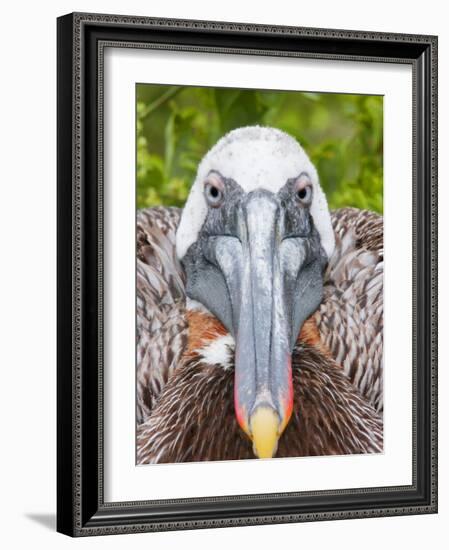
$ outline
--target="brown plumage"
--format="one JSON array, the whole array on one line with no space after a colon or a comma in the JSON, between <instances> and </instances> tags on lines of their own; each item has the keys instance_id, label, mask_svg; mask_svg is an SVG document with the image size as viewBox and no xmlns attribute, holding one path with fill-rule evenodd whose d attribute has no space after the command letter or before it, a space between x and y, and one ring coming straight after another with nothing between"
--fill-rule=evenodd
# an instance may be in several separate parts
<instances>
[{"instance_id":1,"label":"brown plumage","mask_svg":"<svg viewBox=\"0 0 449 550\"><path fill-rule=\"evenodd\" d=\"M380 452L382 448L382 353L383 297L382 217L369 212L346 208L331 214L337 245L325 275L323 300L318 310L303 327L293 358L294 408L292 418L280 439L276 456L296 456ZM179 209L159 207L138 212L137 233L137 420L138 426L137 449L138 463L254 458L251 443L236 422L233 401L232 348L230 368L207 364L196 351L208 340L226 333L216 319L185 312L184 273L175 255L174 240L180 214Z\"/></svg>"},{"instance_id":2,"label":"brown plumage","mask_svg":"<svg viewBox=\"0 0 449 550\"><path fill-rule=\"evenodd\" d=\"M176 229L180 219L180 209L157 207L137 212L137 342L137 423L143 422L149 415L159 394L164 387L170 375L178 364L187 341L187 322L185 314L185 277L176 255L174 245Z\"/></svg>"},{"instance_id":3,"label":"brown plumage","mask_svg":"<svg viewBox=\"0 0 449 550\"><path fill-rule=\"evenodd\" d=\"M254 458L252 444L237 424L234 411L233 396L234 375L232 370L202 363L198 358L190 358L179 367L170 379L149 420L138 427L137 438L138 451L137 456L138 463L243 459ZM382 421L374 410L351 384L337 365L315 349L306 345L296 347L293 359L294 410L292 417L279 442L276 457L290 457L371 453L382 451Z\"/></svg>"},{"instance_id":4,"label":"brown plumage","mask_svg":"<svg viewBox=\"0 0 449 550\"><path fill-rule=\"evenodd\" d=\"M378 214L353 208L343 208L332 213L332 219L336 240L336 248L326 270L323 302L315 315L322 340L331 352L337 363L341 365L350 380L375 408L379 412L383 412L383 218Z\"/></svg>"}]
</instances>

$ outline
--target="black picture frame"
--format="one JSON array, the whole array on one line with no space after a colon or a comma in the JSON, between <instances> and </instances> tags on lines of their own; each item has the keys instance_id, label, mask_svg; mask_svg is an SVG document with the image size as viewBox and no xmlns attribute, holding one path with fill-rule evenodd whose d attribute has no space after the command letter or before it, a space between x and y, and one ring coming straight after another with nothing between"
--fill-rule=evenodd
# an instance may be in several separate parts
<instances>
[{"instance_id":1,"label":"black picture frame","mask_svg":"<svg viewBox=\"0 0 449 550\"><path fill-rule=\"evenodd\" d=\"M57 530L70 536L78 536L320 520L427 513L436 513L437 506L437 37L431 36L272 26L232 23L75 13L60 17L57 22L58 142L58 222L58 321ZM102 56L105 43L125 47L161 47L182 50L222 51L224 55L244 53L255 55L289 56L411 64L413 72L413 313L413 483L409 486L226 497L213 497L156 501L134 502L105 503L103 497L103 464L102 427L103 423L102 330L102 247L103 237L102 214Z\"/></svg>"}]
</instances>

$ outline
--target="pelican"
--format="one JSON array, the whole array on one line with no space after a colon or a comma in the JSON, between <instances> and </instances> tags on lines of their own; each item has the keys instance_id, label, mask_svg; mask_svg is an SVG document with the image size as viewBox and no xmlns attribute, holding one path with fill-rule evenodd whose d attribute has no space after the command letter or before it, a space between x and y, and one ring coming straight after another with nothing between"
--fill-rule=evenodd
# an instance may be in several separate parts
<instances>
[{"instance_id":1,"label":"pelican","mask_svg":"<svg viewBox=\"0 0 449 550\"><path fill-rule=\"evenodd\" d=\"M383 237L382 216L350 207L331 212L314 166L300 144L288 134L273 128L255 126L235 129L219 140L201 161L184 209L157 207L138 211L137 221L137 464L193 461L372 453L383 452L382 330L383 326Z\"/></svg>"}]
</instances>

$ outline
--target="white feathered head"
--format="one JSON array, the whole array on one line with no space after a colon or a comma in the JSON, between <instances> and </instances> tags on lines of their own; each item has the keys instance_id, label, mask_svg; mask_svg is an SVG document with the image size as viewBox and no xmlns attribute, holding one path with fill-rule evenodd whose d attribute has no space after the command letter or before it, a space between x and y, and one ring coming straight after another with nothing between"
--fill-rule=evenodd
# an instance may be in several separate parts
<instances>
[{"instance_id":1,"label":"white feathered head","mask_svg":"<svg viewBox=\"0 0 449 550\"><path fill-rule=\"evenodd\" d=\"M328 257L332 255L335 245L335 240L327 201L319 183L317 171L302 147L293 137L278 129L260 126L249 126L233 130L220 139L203 158L198 168L197 175L185 205L176 239L177 254L180 259L184 256L187 250L196 240L206 217L208 208L204 195L204 185L210 171L217 171L225 177L235 180L247 194L259 188L276 194L285 184L289 178L295 177L302 173L308 173L313 189L313 198L310 210L315 225L321 237L321 243Z\"/></svg>"}]
</instances>

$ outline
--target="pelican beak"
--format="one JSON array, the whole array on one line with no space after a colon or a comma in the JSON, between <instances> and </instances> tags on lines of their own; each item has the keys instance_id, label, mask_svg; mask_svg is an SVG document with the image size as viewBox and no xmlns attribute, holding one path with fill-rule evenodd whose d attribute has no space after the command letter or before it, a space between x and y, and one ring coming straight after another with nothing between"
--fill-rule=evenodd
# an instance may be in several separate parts
<instances>
[{"instance_id":1,"label":"pelican beak","mask_svg":"<svg viewBox=\"0 0 449 550\"><path fill-rule=\"evenodd\" d=\"M287 305L289 298L285 291L289 284L289 270L283 259L283 229L282 210L278 202L272 195L258 192L248 196L241 210L241 267L232 279L238 281L236 291L239 297L239 311L236 334L236 345L234 399L237 421L252 441L255 455L261 458L270 458L275 455L279 439L291 416L293 405L293 397L291 363L291 313ZM298 275L295 268L294 278Z\"/></svg>"},{"instance_id":2,"label":"pelican beak","mask_svg":"<svg viewBox=\"0 0 449 550\"><path fill-rule=\"evenodd\" d=\"M250 435L253 441L253 448L255 455L261 458L271 458L275 455L277 448L278 440L280 436L280 420L278 414L270 407L262 406L257 408L250 418Z\"/></svg>"},{"instance_id":3,"label":"pelican beak","mask_svg":"<svg viewBox=\"0 0 449 550\"><path fill-rule=\"evenodd\" d=\"M192 252L185 264L188 271L188 295L207 306L233 334L236 343L235 358L234 402L237 421L252 442L255 455L261 459L275 456L280 438L290 419L293 408L293 393L291 355L303 322L315 311L322 298L322 274L323 266L320 241L315 230L301 237L297 229L288 221L285 207L278 196L263 190L256 190L248 194L235 206L229 219L227 233L207 238L202 244L202 254Z\"/></svg>"}]
</instances>

